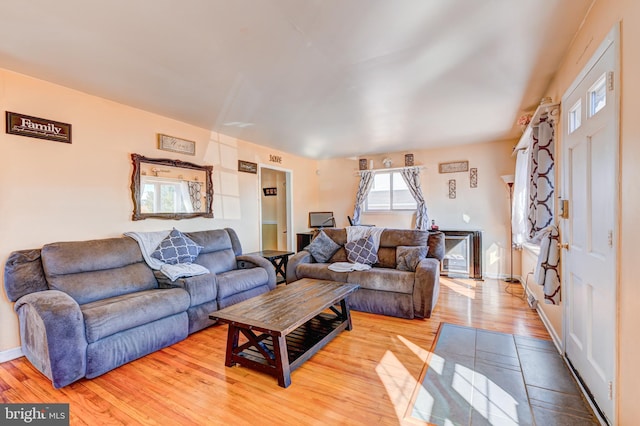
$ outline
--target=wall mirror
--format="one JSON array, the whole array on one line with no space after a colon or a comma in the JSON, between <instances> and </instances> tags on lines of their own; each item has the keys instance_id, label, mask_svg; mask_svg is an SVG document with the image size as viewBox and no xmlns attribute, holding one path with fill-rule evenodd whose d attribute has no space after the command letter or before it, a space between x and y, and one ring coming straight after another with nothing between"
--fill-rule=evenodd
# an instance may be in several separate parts
<instances>
[{"instance_id":1,"label":"wall mirror","mask_svg":"<svg viewBox=\"0 0 640 426\"><path fill-rule=\"evenodd\" d=\"M141 220L149 218L174 219L181 219L199 217L213 218L212 206L213 198L212 173L213 166L202 166L178 160L148 158L137 154L131 154L133 168L131 187L134 208L132 220Z\"/></svg>"}]
</instances>

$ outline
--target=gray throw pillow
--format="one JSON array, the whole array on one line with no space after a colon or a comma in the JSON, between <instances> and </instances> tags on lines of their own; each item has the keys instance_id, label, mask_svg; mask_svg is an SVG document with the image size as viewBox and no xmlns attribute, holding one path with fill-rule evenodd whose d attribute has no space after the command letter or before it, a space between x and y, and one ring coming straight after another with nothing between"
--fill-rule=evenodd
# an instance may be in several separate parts
<instances>
[{"instance_id":1,"label":"gray throw pillow","mask_svg":"<svg viewBox=\"0 0 640 426\"><path fill-rule=\"evenodd\" d=\"M192 240L174 228L167 237L163 239L151 256L165 263L172 264L191 263L196 259L203 247L199 246Z\"/></svg>"},{"instance_id":2,"label":"gray throw pillow","mask_svg":"<svg viewBox=\"0 0 640 426\"><path fill-rule=\"evenodd\" d=\"M357 263L368 265L372 265L378 262L378 256L371 236L355 241L348 242L345 246L348 262Z\"/></svg>"},{"instance_id":3,"label":"gray throw pillow","mask_svg":"<svg viewBox=\"0 0 640 426\"><path fill-rule=\"evenodd\" d=\"M328 262L335 253L340 247L337 243L332 240L322 229L319 233L308 246L303 249L308 251L318 263L324 263Z\"/></svg>"},{"instance_id":4,"label":"gray throw pillow","mask_svg":"<svg viewBox=\"0 0 640 426\"><path fill-rule=\"evenodd\" d=\"M406 271L415 272L417 266L420 261L426 257L427 253L427 246L398 246L396 249L396 269Z\"/></svg>"}]
</instances>

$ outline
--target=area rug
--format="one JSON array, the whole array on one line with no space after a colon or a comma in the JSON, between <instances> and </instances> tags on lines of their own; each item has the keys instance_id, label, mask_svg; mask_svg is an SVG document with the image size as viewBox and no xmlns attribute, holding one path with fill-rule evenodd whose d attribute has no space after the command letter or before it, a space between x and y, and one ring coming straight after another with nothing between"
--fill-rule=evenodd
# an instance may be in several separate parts
<instances>
[{"instance_id":1,"label":"area rug","mask_svg":"<svg viewBox=\"0 0 640 426\"><path fill-rule=\"evenodd\" d=\"M584 400L574 379L552 342L544 340L443 323L440 328L432 353L425 366L420 383L414 393L412 403L407 414L411 419L438 425L579 425L599 424L588 405Z\"/></svg>"}]
</instances>

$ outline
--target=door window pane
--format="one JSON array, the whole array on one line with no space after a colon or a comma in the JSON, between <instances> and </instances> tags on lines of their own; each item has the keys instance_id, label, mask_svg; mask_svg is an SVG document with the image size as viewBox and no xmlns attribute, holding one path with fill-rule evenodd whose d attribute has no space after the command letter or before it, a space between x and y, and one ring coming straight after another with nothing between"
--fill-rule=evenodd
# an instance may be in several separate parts
<instances>
[{"instance_id":1,"label":"door window pane","mask_svg":"<svg viewBox=\"0 0 640 426\"><path fill-rule=\"evenodd\" d=\"M599 111L606 106L606 74L607 73L603 74L589 91L588 93L589 101L589 117L593 116Z\"/></svg>"}]
</instances>

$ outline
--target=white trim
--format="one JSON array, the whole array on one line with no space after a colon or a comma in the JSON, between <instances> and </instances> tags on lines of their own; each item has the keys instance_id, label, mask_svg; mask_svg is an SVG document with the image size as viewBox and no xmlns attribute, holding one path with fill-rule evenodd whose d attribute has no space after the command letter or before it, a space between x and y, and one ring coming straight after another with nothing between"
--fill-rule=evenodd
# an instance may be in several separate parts
<instances>
[{"instance_id":1,"label":"white trim","mask_svg":"<svg viewBox=\"0 0 640 426\"><path fill-rule=\"evenodd\" d=\"M24 355L22 351L21 347L15 347L17 348L9 349L4 351L0 351L0 363L1 363L22 357Z\"/></svg>"}]
</instances>

